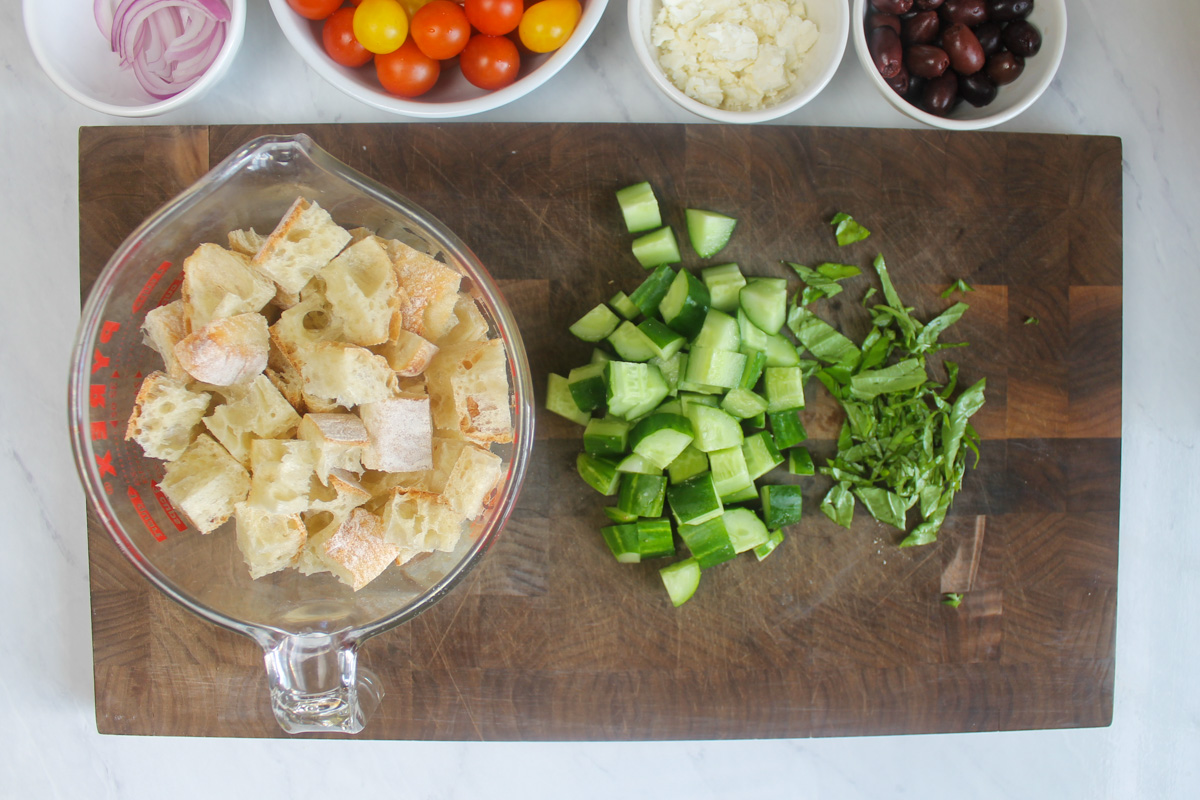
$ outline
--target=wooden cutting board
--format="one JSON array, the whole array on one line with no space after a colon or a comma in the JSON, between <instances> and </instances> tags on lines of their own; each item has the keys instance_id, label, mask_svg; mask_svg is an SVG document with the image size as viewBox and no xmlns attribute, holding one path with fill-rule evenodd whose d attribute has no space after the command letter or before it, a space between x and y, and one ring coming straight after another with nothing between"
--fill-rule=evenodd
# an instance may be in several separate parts
<instances>
[{"instance_id":1,"label":"wooden cutting board","mask_svg":"<svg viewBox=\"0 0 1200 800\"><path fill-rule=\"evenodd\" d=\"M83 128L79 146L81 285L85 293L115 248L140 221L244 142L263 133L305 131L338 158L414 199L460 234L498 279L521 325L539 391L547 376L586 361L591 349L564 333L570 322L620 289L631 291L645 274L631 256L612 192L649 178L678 232L686 205L737 215L740 227L721 259L737 260L749 274L785 275L778 260L868 262L884 252L902 296L924 316L948 305L937 293L957 277L972 284L971 309L952 332L972 345L956 352L966 382L988 377L987 404L974 421L985 442L937 544L900 551L895 532L859 513L851 531L834 527L815 509L825 485L813 478L806 485L807 518L765 563L746 556L706 573L697 597L679 610L670 607L653 565L617 565L599 538L602 502L573 474L580 429L539 410L536 447L522 497L510 524L483 564L432 611L367 643L362 660L381 676L387 695L362 737L514 740L787 737L1104 726L1112 718L1121 434L1121 143L1116 138L923 131L679 125L380 124L376 125ZM101 733L282 737L270 713L260 651L252 642L199 620L150 589L88 513L97 723ZM838 424L833 406L813 382L806 420L815 451L828 452ZM825 223L836 211L849 211L875 232L866 243L839 251ZM829 319L860 328L865 276L826 306ZM939 604L942 592L966 592L957 611Z\"/></svg>"}]
</instances>

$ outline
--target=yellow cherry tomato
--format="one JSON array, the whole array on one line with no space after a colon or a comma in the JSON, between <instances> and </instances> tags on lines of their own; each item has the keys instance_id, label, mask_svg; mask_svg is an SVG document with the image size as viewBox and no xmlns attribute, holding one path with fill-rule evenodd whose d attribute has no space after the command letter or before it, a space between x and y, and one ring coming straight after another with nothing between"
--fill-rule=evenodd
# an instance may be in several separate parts
<instances>
[{"instance_id":1,"label":"yellow cherry tomato","mask_svg":"<svg viewBox=\"0 0 1200 800\"><path fill-rule=\"evenodd\" d=\"M417 10L433 1L431 0L399 0L399 1L406 12L410 21Z\"/></svg>"},{"instance_id":2,"label":"yellow cherry tomato","mask_svg":"<svg viewBox=\"0 0 1200 800\"><path fill-rule=\"evenodd\" d=\"M362 0L355 10L352 26L354 35L366 50L376 54L386 54L396 51L404 42L408 33L408 18L402 5L396 0Z\"/></svg>"},{"instance_id":3,"label":"yellow cherry tomato","mask_svg":"<svg viewBox=\"0 0 1200 800\"><path fill-rule=\"evenodd\" d=\"M581 14L581 4L576 0L541 0L526 9L519 24L519 36L522 43L529 50L540 53L550 52L559 48L567 41L575 29Z\"/></svg>"}]
</instances>

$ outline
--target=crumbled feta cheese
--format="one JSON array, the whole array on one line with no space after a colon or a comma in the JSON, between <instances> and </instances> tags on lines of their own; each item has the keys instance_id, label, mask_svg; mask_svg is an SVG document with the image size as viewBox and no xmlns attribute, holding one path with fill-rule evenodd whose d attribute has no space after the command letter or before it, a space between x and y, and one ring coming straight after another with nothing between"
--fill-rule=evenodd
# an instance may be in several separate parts
<instances>
[{"instance_id":1,"label":"crumbled feta cheese","mask_svg":"<svg viewBox=\"0 0 1200 800\"><path fill-rule=\"evenodd\" d=\"M659 63L670 81L687 95L707 105L728 110L751 110L764 108L779 101L796 79L804 56L816 42L819 33L816 25L806 18L803 0L663 0L651 31L651 43L657 49Z\"/></svg>"}]
</instances>

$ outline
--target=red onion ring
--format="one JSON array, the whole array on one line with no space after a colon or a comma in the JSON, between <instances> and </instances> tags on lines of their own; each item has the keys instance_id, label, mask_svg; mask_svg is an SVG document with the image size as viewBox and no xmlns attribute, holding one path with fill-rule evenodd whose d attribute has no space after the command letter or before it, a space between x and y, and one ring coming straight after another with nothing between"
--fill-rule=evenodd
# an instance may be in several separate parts
<instances>
[{"instance_id":1,"label":"red onion ring","mask_svg":"<svg viewBox=\"0 0 1200 800\"><path fill-rule=\"evenodd\" d=\"M222 0L94 0L94 15L98 28L108 39L112 50L120 57L122 68L131 69L140 86L157 100L169 98L189 87L205 73L215 60L224 43L232 13Z\"/></svg>"}]
</instances>

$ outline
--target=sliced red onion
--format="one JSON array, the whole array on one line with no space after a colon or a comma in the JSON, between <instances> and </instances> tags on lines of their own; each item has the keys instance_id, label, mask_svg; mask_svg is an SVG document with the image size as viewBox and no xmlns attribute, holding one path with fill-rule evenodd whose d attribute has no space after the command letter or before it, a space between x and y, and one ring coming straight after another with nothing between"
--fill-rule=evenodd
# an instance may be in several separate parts
<instances>
[{"instance_id":1,"label":"sliced red onion","mask_svg":"<svg viewBox=\"0 0 1200 800\"><path fill-rule=\"evenodd\" d=\"M142 88L156 98L165 99L181 92L202 76L212 64L224 44L231 12L222 0L94 0L94 15L99 29L109 40L111 49L121 57L121 67L131 69Z\"/></svg>"}]
</instances>

